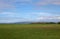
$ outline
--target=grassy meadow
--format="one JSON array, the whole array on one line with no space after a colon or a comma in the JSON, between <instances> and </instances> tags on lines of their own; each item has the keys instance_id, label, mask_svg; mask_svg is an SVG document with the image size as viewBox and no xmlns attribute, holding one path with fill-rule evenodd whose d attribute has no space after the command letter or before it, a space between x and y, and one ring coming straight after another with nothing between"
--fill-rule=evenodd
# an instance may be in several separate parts
<instances>
[{"instance_id":1,"label":"grassy meadow","mask_svg":"<svg viewBox=\"0 0 60 39\"><path fill-rule=\"evenodd\" d=\"M0 39L60 39L60 24L0 24Z\"/></svg>"}]
</instances>

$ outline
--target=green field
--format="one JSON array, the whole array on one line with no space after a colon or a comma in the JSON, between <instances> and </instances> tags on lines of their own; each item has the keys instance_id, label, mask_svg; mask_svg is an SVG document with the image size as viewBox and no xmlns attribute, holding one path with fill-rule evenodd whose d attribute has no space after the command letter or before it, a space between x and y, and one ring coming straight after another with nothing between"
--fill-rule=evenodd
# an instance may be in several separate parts
<instances>
[{"instance_id":1,"label":"green field","mask_svg":"<svg viewBox=\"0 0 60 39\"><path fill-rule=\"evenodd\" d=\"M60 39L60 24L0 24L0 39Z\"/></svg>"}]
</instances>

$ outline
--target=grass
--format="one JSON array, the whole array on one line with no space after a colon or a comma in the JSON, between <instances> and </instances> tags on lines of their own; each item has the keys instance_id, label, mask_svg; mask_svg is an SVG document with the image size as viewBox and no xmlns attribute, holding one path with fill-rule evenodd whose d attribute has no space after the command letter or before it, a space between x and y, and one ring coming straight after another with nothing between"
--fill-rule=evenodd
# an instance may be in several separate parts
<instances>
[{"instance_id":1,"label":"grass","mask_svg":"<svg viewBox=\"0 0 60 39\"><path fill-rule=\"evenodd\" d=\"M0 24L0 39L60 39L60 24Z\"/></svg>"}]
</instances>

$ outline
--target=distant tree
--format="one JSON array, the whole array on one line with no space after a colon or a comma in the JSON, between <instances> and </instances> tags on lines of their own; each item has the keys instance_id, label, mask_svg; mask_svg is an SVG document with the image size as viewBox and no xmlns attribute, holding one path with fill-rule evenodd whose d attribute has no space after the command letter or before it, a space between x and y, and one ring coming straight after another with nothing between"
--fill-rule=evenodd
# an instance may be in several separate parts
<instances>
[{"instance_id":1,"label":"distant tree","mask_svg":"<svg viewBox=\"0 0 60 39\"><path fill-rule=\"evenodd\" d=\"M57 24L54 22L44 22L44 24Z\"/></svg>"},{"instance_id":2,"label":"distant tree","mask_svg":"<svg viewBox=\"0 0 60 39\"><path fill-rule=\"evenodd\" d=\"M34 23L30 23L33 24L57 24L54 22L32 22Z\"/></svg>"},{"instance_id":3,"label":"distant tree","mask_svg":"<svg viewBox=\"0 0 60 39\"><path fill-rule=\"evenodd\" d=\"M49 22L49 24L57 24L54 22Z\"/></svg>"},{"instance_id":4,"label":"distant tree","mask_svg":"<svg viewBox=\"0 0 60 39\"><path fill-rule=\"evenodd\" d=\"M60 24L60 22L57 23Z\"/></svg>"}]
</instances>

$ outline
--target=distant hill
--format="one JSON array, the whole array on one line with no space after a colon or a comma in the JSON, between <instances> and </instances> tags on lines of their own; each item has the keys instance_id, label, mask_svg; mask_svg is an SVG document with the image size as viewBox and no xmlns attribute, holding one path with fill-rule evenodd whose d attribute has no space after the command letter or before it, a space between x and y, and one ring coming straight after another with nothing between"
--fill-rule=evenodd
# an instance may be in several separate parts
<instances>
[{"instance_id":1,"label":"distant hill","mask_svg":"<svg viewBox=\"0 0 60 39\"><path fill-rule=\"evenodd\" d=\"M29 24L33 22L16 22L14 23L0 23L1 24Z\"/></svg>"}]
</instances>

